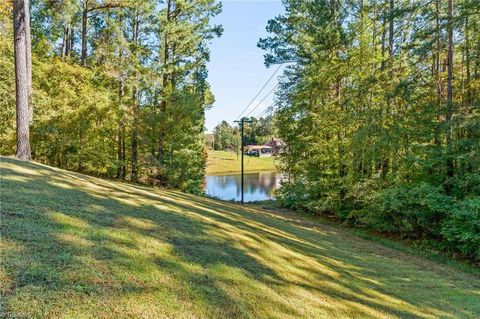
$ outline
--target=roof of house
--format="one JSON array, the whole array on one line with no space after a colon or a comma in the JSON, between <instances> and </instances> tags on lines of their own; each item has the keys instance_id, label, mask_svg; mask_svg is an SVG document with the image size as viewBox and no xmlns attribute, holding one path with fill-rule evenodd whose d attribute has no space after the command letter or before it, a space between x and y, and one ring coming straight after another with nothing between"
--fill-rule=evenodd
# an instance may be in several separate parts
<instances>
[{"instance_id":1,"label":"roof of house","mask_svg":"<svg viewBox=\"0 0 480 319\"><path fill-rule=\"evenodd\" d=\"M264 145L247 145L247 148L250 150L256 150L267 149L271 149L272 147Z\"/></svg>"}]
</instances>

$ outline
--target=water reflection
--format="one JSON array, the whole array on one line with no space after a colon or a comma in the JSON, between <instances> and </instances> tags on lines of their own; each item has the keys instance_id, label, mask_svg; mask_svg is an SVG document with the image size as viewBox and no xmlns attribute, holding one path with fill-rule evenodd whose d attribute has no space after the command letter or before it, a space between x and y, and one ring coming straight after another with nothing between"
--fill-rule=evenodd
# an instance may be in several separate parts
<instances>
[{"instance_id":1,"label":"water reflection","mask_svg":"<svg viewBox=\"0 0 480 319\"><path fill-rule=\"evenodd\" d=\"M275 190L280 186L281 176L275 172L263 172L259 173L251 173L245 174L245 194L244 200L247 202L268 200L273 199ZM232 174L230 175L214 175L206 177L206 187L205 191L207 195L215 197L224 200L230 200L241 201L241 174Z\"/></svg>"}]
</instances>

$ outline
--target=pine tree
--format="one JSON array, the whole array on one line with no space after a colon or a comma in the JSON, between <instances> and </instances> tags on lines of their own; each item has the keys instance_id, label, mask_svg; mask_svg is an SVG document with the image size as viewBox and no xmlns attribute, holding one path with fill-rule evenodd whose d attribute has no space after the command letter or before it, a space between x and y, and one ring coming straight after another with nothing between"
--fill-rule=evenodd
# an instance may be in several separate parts
<instances>
[{"instance_id":1,"label":"pine tree","mask_svg":"<svg viewBox=\"0 0 480 319\"><path fill-rule=\"evenodd\" d=\"M30 137L30 131L29 127L31 118L31 113L29 103L29 97L31 89L31 57L29 9L28 0L15 0L13 3L14 29L15 65L16 87L17 140L17 157L23 160L31 160Z\"/></svg>"}]
</instances>

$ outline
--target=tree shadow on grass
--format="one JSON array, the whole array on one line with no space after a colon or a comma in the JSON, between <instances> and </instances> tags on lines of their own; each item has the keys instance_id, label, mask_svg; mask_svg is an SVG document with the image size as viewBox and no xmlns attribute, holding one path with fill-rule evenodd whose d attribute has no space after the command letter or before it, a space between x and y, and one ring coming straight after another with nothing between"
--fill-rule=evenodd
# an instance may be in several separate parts
<instances>
[{"instance_id":1,"label":"tree shadow on grass","mask_svg":"<svg viewBox=\"0 0 480 319\"><path fill-rule=\"evenodd\" d=\"M255 307L271 306L271 314L299 317L306 313L289 303L288 299L304 297L291 294L292 287L337 301L361 317L369 315L372 309L388 316L406 317L442 315L458 315L467 317L478 308L456 307L447 301L435 299L437 290L446 289L460 277L437 268L432 273L424 262L392 251L378 244L364 241L327 227L320 227L299 221L289 222L266 212L169 191L156 193L146 187L109 182L29 163L21 163L11 159L1 159L8 165L2 166L2 238L7 242L7 249L3 249L3 267L11 280L1 291L9 299L15 299L14 295L21 291L44 301L44 307L38 311L41 317L53 307L48 299L57 292L73 291L98 301L96 311L106 307L106 312L116 310L115 300L131 294L157 294L178 305L160 310L173 316L180 313L179 307L188 307L182 310L201 317L251 317L262 312ZM471 300L475 292L463 280L457 290L457 299L465 298ZM228 288L244 289L248 285L256 285L263 290L238 293ZM434 287L424 290L430 279L437 279L445 274L445 281L434 281ZM409 272L395 266L401 266L400 257L413 263L405 266ZM318 299L311 306L331 310ZM424 278L408 278L414 272L425 274ZM41 293L31 292L32 287L42 288ZM423 289L424 294L415 294L414 289ZM265 244L272 246L271 251L264 249ZM157 296L156 303L163 303Z\"/></svg>"},{"instance_id":2,"label":"tree shadow on grass","mask_svg":"<svg viewBox=\"0 0 480 319\"><path fill-rule=\"evenodd\" d=\"M328 289L294 281L289 283L303 286L310 290L317 290L335 298L344 300L381 310L385 313L401 317L415 316L410 310L423 309L424 315L433 315L437 314L472 317L480 312L480 304L475 304L475 295L480 295L479 285L480 281L477 277L461 273L414 256L391 249L374 242L364 240L348 234L344 231L323 225L318 225L305 221L285 221L285 217L256 209L240 207L238 204L228 203L206 199L189 206L191 210L199 209L209 216L221 214L222 223L227 223L269 239L302 255L314 258L329 269L334 269L340 276L329 276L325 271L311 268L305 269L298 260L288 261L295 263L297 268L302 268L311 275L302 282L329 281L340 285L345 289ZM168 196L180 199L186 203L191 196L185 194L175 193ZM388 299L392 304L407 305L409 310L401 310L385 303ZM460 305L449 302L452 292L456 301L465 299L465 303ZM442 295L443 299L437 299L443 289L450 289L450 294ZM268 229L281 230L281 233L273 233ZM361 251L363 256L354 256Z\"/></svg>"},{"instance_id":3,"label":"tree shadow on grass","mask_svg":"<svg viewBox=\"0 0 480 319\"><path fill-rule=\"evenodd\" d=\"M211 237L208 233L212 226L207 222L193 219L180 211L173 205L156 206L136 203L128 204L129 197L119 201L114 193L122 189L109 189L104 185L96 191L83 191L79 185L63 178L62 172L46 169L39 178L16 170L17 161L6 160L11 166L2 169L2 238L13 247L3 251L3 267L12 280L2 291L7 298L21 291L28 291L35 287L43 292L35 298L48 298L47 292L53 294L70 290L94 297L122 295L133 293L141 294L163 287L154 287L146 282L152 268L157 268L158 274L171 277L170 286L184 286L178 294L185 303L191 303L192 311L204 316L249 317L245 309L235 306L236 301L217 284L220 279L210 269L219 266L235 268L251 279L275 276L274 272L222 239ZM142 245L153 240L171 247L171 253L142 252ZM43 300L45 308L36 313L40 318L49 312L48 300ZM39 170L35 164L22 163L22 167ZM135 237L122 236L122 231ZM19 202L19 197L25 198L25 202Z\"/></svg>"}]
</instances>

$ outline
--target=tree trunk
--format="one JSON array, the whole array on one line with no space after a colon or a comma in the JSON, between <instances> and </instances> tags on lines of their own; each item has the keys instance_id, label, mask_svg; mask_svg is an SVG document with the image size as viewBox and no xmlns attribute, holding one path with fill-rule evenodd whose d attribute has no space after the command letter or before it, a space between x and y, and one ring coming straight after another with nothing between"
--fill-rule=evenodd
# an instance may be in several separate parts
<instances>
[{"instance_id":1,"label":"tree trunk","mask_svg":"<svg viewBox=\"0 0 480 319\"><path fill-rule=\"evenodd\" d=\"M31 78L28 73L30 69L29 66L29 58L28 47L30 34L26 32L30 30L28 17L29 15L26 11L28 8L28 0L13 0L14 27L14 39L15 61L16 89L16 114L17 136L17 158L24 160L31 160L31 155L29 129L29 121L30 117L29 106L29 85Z\"/></svg>"},{"instance_id":2,"label":"tree trunk","mask_svg":"<svg viewBox=\"0 0 480 319\"><path fill-rule=\"evenodd\" d=\"M451 155L452 151L451 149L452 145L452 127L453 105L453 60L454 56L453 47L453 0L448 0L448 24L447 28L448 38L448 47L447 70L448 73L447 78L447 107L446 118L447 130L446 134L447 150L447 159L446 163L447 169L447 179L446 190L449 194L451 191L451 180L454 175L454 163L453 159Z\"/></svg>"},{"instance_id":3,"label":"tree trunk","mask_svg":"<svg viewBox=\"0 0 480 319\"><path fill-rule=\"evenodd\" d=\"M126 155L126 146L125 135L126 137L125 129L125 125L123 125L121 134L122 136L122 159L123 163L122 170L122 174L124 178L127 174L127 170Z\"/></svg>"},{"instance_id":4,"label":"tree trunk","mask_svg":"<svg viewBox=\"0 0 480 319\"><path fill-rule=\"evenodd\" d=\"M124 178L123 173L123 169L124 163L122 157L123 146L122 141L123 143L123 137L122 135L123 129L121 124L119 124L118 132L117 137L117 158L118 164L117 169L117 173L116 175L117 179L122 179Z\"/></svg>"},{"instance_id":5,"label":"tree trunk","mask_svg":"<svg viewBox=\"0 0 480 319\"><path fill-rule=\"evenodd\" d=\"M395 9L394 4L394 0L390 0L389 17L389 56L391 57L393 56L394 48L394 11Z\"/></svg>"},{"instance_id":6,"label":"tree trunk","mask_svg":"<svg viewBox=\"0 0 480 319\"><path fill-rule=\"evenodd\" d=\"M125 150L125 117L123 107L123 99L125 95L125 88L124 73L121 69L120 74L118 95L119 115L118 130L117 153L117 159L119 164L117 168L117 179L125 179L126 175ZM119 62L122 69L124 66L124 62L123 45L119 49ZM120 30L123 30L123 16L120 16Z\"/></svg>"},{"instance_id":7,"label":"tree trunk","mask_svg":"<svg viewBox=\"0 0 480 319\"><path fill-rule=\"evenodd\" d=\"M133 70L133 76L134 80L132 96L132 126L131 149L131 166L131 178L134 182L138 180L138 141L139 109L137 95L138 91L137 86L137 71ZM135 49L132 53L135 60L137 60L136 46L138 43L139 30L139 26L138 11L134 13L132 24L132 41L135 45Z\"/></svg>"},{"instance_id":8,"label":"tree trunk","mask_svg":"<svg viewBox=\"0 0 480 319\"><path fill-rule=\"evenodd\" d=\"M31 40L30 19L30 15L29 0L24 1L25 18L26 22L25 25L25 29L26 37L25 35L26 48L27 70L27 75L28 97L28 120L30 124L33 120L33 106L31 102L32 82L32 57Z\"/></svg>"},{"instance_id":9,"label":"tree trunk","mask_svg":"<svg viewBox=\"0 0 480 319\"><path fill-rule=\"evenodd\" d=\"M470 88L471 82L471 73L470 52L470 47L469 26L469 20L468 15L465 19L465 56L466 78L465 84L466 88L466 103L469 105L473 104L473 97L471 93L472 93Z\"/></svg>"},{"instance_id":10,"label":"tree trunk","mask_svg":"<svg viewBox=\"0 0 480 319\"><path fill-rule=\"evenodd\" d=\"M434 72L436 87L436 98L437 108L441 108L440 107L442 96L442 87L439 76L440 72L440 36L441 38L440 29L440 0L436 0L435 7L435 52L433 55ZM435 125L434 140L435 145L439 148L441 147L441 138L440 140L441 130L439 125Z\"/></svg>"},{"instance_id":11,"label":"tree trunk","mask_svg":"<svg viewBox=\"0 0 480 319\"><path fill-rule=\"evenodd\" d=\"M134 87L132 98L133 99L132 103L133 113L132 126L131 149L131 181L138 181L138 112L137 97L136 99L137 91Z\"/></svg>"},{"instance_id":12,"label":"tree trunk","mask_svg":"<svg viewBox=\"0 0 480 319\"><path fill-rule=\"evenodd\" d=\"M62 44L62 48L61 55L63 61L66 57L70 56L70 52L73 46L73 29L71 26L71 22L66 20L65 21L64 28L64 32Z\"/></svg>"},{"instance_id":13,"label":"tree trunk","mask_svg":"<svg viewBox=\"0 0 480 319\"><path fill-rule=\"evenodd\" d=\"M158 148L157 159L160 164L164 161L164 153L165 131L165 120L160 127L159 137L158 144ZM165 115L167 106L167 94L166 94L169 83L169 79L167 74L163 74L162 83L162 92L163 98L160 104L160 113ZM164 50L163 59L163 64L167 65L169 58L169 36L167 30L164 35L163 46L163 52ZM167 19L169 22L171 18L172 4L172 0L167 0L167 9L166 16L167 14ZM159 175L158 178L160 179L163 177Z\"/></svg>"},{"instance_id":14,"label":"tree trunk","mask_svg":"<svg viewBox=\"0 0 480 319\"><path fill-rule=\"evenodd\" d=\"M82 38L81 59L81 64L82 66L86 66L87 51L87 33L88 13L88 0L84 0L83 6L82 17Z\"/></svg>"},{"instance_id":15,"label":"tree trunk","mask_svg":"<svg viewBox=\"0 0 480 319\"><path fill-rule=\"evenodd\" d=\"M73 21L70 30L70 36L69 34L70 43L68 53L69 58L71 55L72 57L72 53L74 49L75 39L75 27Z\"/></svg>"},{"instance_id":16,"label":"tree trunk","mask_svg":"<svg viewBox=\"0 0 480 319\"><path fill-rule=\"evenodd\" d=\"M389 0L388 19L388 60L390 61L388 64L389 69L388 71L390 80L394 78L393 69L394 47L394 30L395 16L394 12L395 8L394 4L394 0ZM380 170L380 175L384 180L389 172L390 164L390 160L389 155L382 154L380 157L380 162L376 162L376 168ZM387 110L383 116L382 121L386 120L388 116L392 114L392 98L387 96L386 99ZM385 67L385 63L382 63L382 69ZM386 22L384 19L384 27L386 26ZM385 48L383 45L382 54ZM384 35L383 40L386 41L385 37ZM385 60L382 58L382 62ZM385 125L384 123L381 124Z\"/></svg>"},{"instance_id":17,"label":"tree trunk","mask_svg":"<svg viewBox=\"0 0 480 319\"><path fill-rule=\"evenodd\" d=\"M62 42L61 53L62 62L64 60L67 54L69 43L69 35L67 23L65 20L64 27L63 38Z\"/></svg>"}]
</instances>

